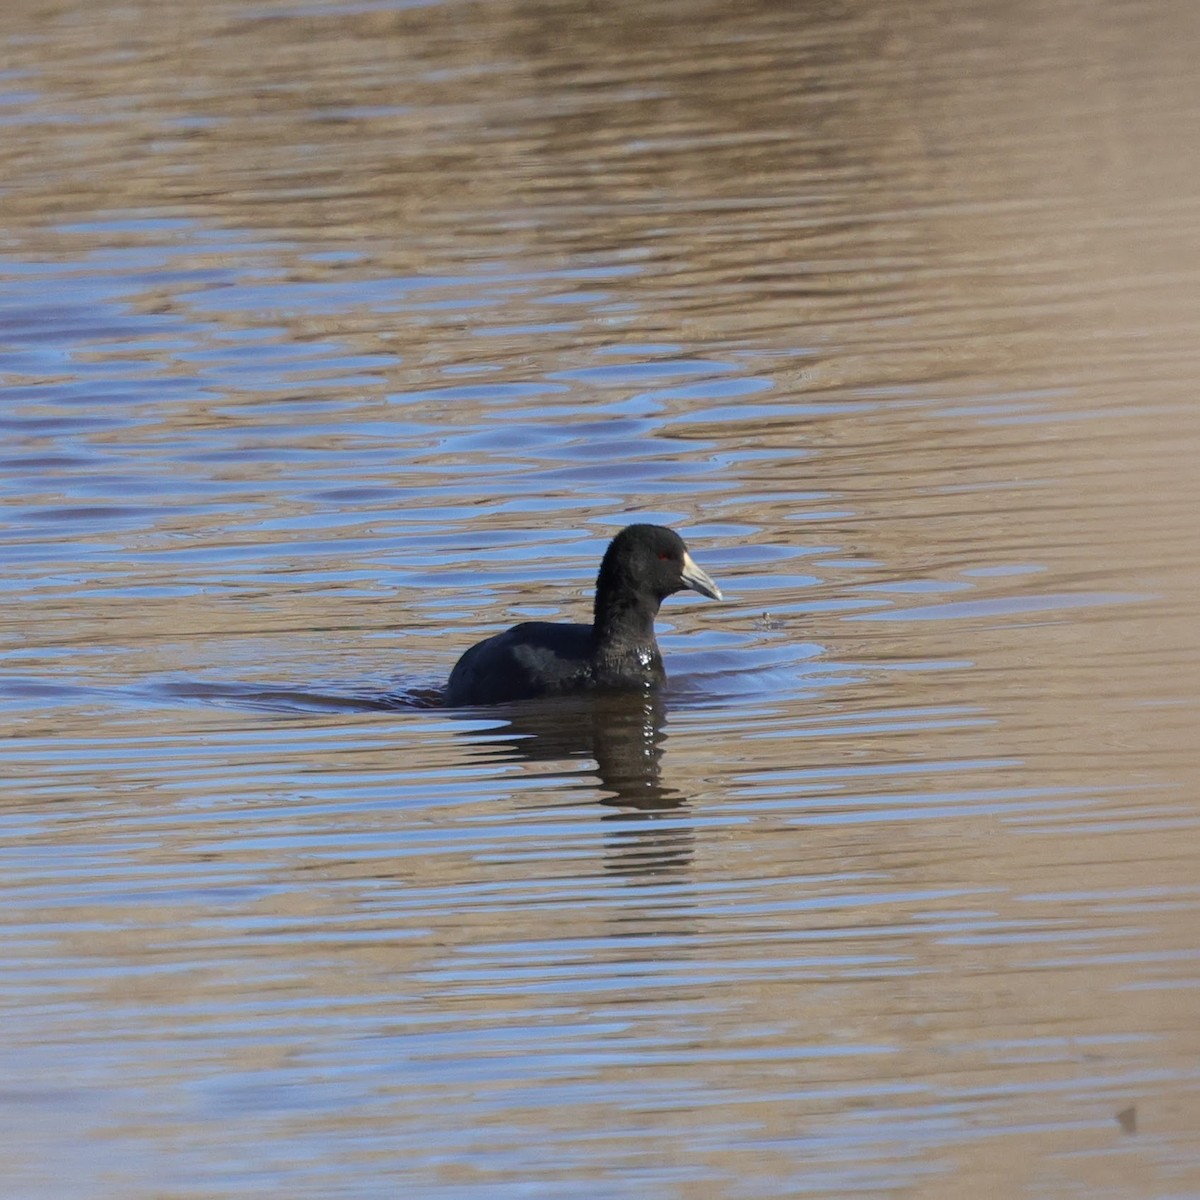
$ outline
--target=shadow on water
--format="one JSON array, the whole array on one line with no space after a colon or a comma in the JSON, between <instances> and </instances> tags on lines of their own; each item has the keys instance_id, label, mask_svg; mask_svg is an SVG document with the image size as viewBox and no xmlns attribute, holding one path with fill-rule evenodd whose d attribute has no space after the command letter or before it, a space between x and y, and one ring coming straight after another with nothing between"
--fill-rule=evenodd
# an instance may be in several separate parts
<instances>
[{"instance_id":1,"label":"shadow on water","mask_svg":"<svg viewBox=\"0 0 1200 1200\"><path fill-rule=\"evenodd\" d=\"M661 693L612 693L565 697L490 708L443 709L441 689L415 686L388 694L343 692L180 681L155 686L157 697L286 714L343 713L440 709L447 717L464 723L460 736L494 763L556 764L551 773L578 786L601 789L600 803L609 809L602 819L607 823L605 869L648 883L686 868L692 862L694 833L690 825L661 819L685 806L686 795L662 781L662 765L667 705ZM497 724L480 730L480 717Z\"/></svg>"},{"instance_id":2,"label":"shadow on water","mask_svg":"<svg viewBox=\"0 0 1200 1200\"><path fill-rule=\"evenodd\" d=\"M600 787L599 803L609 808L602 819L606 824L605 870L648 884L686 869L693 862L694 832L690 824L664 819L686 806L686 795L662 781L662 762L666 731L666 702L662 693L610 693L563 697L488 708L444 709L441 689L414 686L390 693L319 691L295 688L178 681L154 686L156 698L294 715L304 714L436 710L463 725L460 735L493 763L556 764L551 774L582 788ZM496 723L481 730L480 718Z\"/></svg>"},{"instance_id":3,"label":"shadow on water","mask_svg":"<svg viewBox=\"0 0 1200 1200\"><path fill-rule=\"evenodd\" d=\"M687 871L693 861L695 834L691 824L670 818L686 807L687 796L663 781L662 768L667 719L667 699L662 693L612 693L579 695L486 708L445 709L440 688L415 686L388 693L262 687L247 684L178 681L154 686L156 698L283 714L359 713L434 710L462 726L455 733L481 757L495 765L518 763L550 765L549 775L573 788L584 789L602 805L606 849L604 868L634 883L651 884ZM687 699L676 696L673 701L686 705ZM579 801L561 801L571 807Z\"/></svg>"},{"instance_id":4,"label":"shadow on water","mask_svg":"<svg viewBox=\"0 0 1200 1200\"><path fill-rule=\"evenodd\" d=\"M191 701L229 707L288 714L391 711L415 709L424 710L442 708L442 690L434 687L415 687L392 693L347 690L340 692L231 683L203 683L180 681L154 685L155 698L179 701Z\"/></svg>"},{"instance_id":5,"label":"shadow on water","mask_svg":"<svg viewBox=\"0 0 1200 1200\"><path fill-rule=\"evenodd\" d=\"M441 688L412 686L391 692L325 691L243 684L176 681L154 685L155 698L287 714L342 713L420 710L439 710L451 718L471 722L461 735L476 746L483 746L491 760L545 763L593 760L596 768L583 774L597 779L605 794L601 802L650 812L678 808L686 799L679 791L664 784L660 775L666 720L666 705L661 693L610 693L581 695L484 708L444 709ZM479 718L497 721L497 727L480 731Z\"/></svg>"}]
</instances>

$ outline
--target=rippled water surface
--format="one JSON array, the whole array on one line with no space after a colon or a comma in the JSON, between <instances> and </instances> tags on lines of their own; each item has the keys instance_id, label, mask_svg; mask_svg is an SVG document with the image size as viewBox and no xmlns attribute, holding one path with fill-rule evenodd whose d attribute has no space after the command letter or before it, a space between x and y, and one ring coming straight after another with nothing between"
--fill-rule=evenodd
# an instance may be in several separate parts
<instances>
[{"instance_id":1,"label":"rippled water surface","mask_svg":"<svg viewBox=\"0 0 1200 1200\"><path fill-rule=\"evenodd\" d=\"M6 1198L1039 1196L1178 1197L1200 1195L1200 753L1200 544L1200 10L1191 0L867 3L493 3L14 0L4 8L0 96L0 462L3 1006L0 1166ZM633 519L677 525L727 599L672 598L658 623L671 683L661 696L449 711L438 690L471 640L524 618L583 618L606 539Z\"/></svg>"}]
</instances>

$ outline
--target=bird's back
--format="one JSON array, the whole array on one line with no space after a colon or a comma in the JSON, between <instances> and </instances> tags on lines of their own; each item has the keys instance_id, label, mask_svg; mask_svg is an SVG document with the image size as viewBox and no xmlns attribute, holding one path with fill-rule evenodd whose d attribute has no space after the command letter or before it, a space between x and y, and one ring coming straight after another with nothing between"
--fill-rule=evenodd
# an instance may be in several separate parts
<instances>
[{"instance_id":1,"label":"bird's back","mask_svg":"<svg viewBox=\"0 0 1200 1200\"><path fill-rule=\"evenodd\" d=\"M465 652L454 667L447 686L446 703L451 706L495 704L588 688L593 682L592 625L542 622L524 622L478 643Z\"/></svg>"}]
</instances>

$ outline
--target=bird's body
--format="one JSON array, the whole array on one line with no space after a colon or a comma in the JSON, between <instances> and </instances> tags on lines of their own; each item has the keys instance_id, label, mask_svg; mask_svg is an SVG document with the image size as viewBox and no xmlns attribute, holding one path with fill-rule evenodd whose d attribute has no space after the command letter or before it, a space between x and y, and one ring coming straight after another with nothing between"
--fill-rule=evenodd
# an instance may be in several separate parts
<instances>
[{"instance_id":1,"label":"bird's body","mask_svg":"<svg viewBox=\"0 0 1200 1200\"><path fill-rule=\"evenodd\" d=\"M451 673L445 699L449 706L484 705L599 689L655 688L666 676L654 633L654 620L663 598L686 587L720 599L719 588L692 560L681 538L669 528L636 524L621 531L608 546L598 577L592 625L526 621L476 644L464 653Z\"/></svg>"}]
</instances>

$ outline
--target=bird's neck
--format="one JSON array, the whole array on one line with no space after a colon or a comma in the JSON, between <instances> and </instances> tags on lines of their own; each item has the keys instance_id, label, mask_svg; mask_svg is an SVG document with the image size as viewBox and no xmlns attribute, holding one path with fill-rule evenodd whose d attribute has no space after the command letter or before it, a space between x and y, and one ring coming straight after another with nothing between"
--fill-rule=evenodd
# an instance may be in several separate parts
<instances>
[{"instance_id":1,"label":"bird's neck","mask_svg":"<svg viewBox=\"0 0 1200 1200\"><path fill-rule=\"evenodd\" d=\"M599 656L615 655L644 659L644 666L660 659L654 632L654 624L661 602L656 598L635 594L631 590L619 589L597 597L594 610L593 641Z\"/></svg>"}]
</instances>

